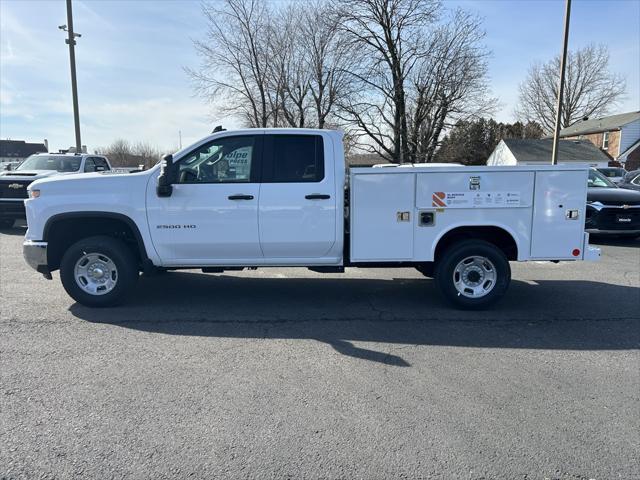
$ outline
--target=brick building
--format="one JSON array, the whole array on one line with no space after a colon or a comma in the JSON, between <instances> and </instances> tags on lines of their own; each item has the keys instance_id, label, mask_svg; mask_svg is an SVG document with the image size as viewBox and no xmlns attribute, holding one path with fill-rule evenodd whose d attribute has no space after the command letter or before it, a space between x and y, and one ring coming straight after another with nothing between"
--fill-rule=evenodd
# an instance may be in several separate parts
<instances>
[{"instance_id":1,"label":"brick building","mask_svg":"<svg viewBox=\"0 0 640 480\"><path fill-rule=\"evenodd\" d=\"M626 113L599 118L588 119L580 121L560 131L560 137L566 139L587 140L603 151L612 159L624 164L629 169L637 168L640 161L640 111Z\"/></svg>"}]
</instances>

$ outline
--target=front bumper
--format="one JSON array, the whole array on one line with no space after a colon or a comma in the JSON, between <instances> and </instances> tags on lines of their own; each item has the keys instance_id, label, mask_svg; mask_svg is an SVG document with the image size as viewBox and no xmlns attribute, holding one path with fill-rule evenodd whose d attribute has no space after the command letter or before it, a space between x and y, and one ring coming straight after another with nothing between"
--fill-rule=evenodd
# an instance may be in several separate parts
<instances>
[{"instance_id":1,"label":"front bumper","mask_svg":"<svg viewBox=\"0 0 640 480\"><path fill-rule=\"evenodd\" d=\"M27 264L35 270L50 279L51 275L49 269L47 258L47 242L41 242L28 240L23 243L23 255Z\"/></svg>"},{"instance_id":2,"label":"front bumper","mask_svg":"<svg viewBox=\"0 0 640 480\"><path fill-rule=\"evenodd\" d=\"M26 219L26 214L24 200L4 200L0 201L0 219Z\"/></svg>"}]
</instances>

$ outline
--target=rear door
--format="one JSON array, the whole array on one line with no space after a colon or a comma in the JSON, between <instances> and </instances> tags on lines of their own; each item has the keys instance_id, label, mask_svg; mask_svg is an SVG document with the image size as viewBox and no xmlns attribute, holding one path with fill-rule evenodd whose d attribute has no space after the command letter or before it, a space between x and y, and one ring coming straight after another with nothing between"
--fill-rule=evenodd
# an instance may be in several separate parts
<instances>
[{"instance_id":1,"label":"rear door","mask_svg":"<svg viewBox=\"0 0 640 480\"><path fill-rule=\"evenodd\" d=\"M318 134L300 134L284 133L265 135L262 180L260 190L259 215L259 228L260 242L265 258L320 258L327 255L336 241L336 227L337 203L331 137Z\"/></svg>"}]
</instances>

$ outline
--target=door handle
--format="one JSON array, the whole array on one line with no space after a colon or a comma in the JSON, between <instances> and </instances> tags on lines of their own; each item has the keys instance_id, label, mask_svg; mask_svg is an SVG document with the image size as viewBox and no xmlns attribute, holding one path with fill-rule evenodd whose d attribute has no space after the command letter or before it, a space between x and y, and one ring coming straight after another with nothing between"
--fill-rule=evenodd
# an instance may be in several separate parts
<instances>
[{"instance_id":1,"label":"door handle","mask_svg":"<svg viewBox=\"0 0 640 480\"><path fill-rule=\"evenodd\" d=\"M235 194L237 195L232 195L228 196L228 199L231 200L250 200L254 199L254 196L253 195Z\"/></svg>"},{"instance_id":2,"label":"door handle","mask_svg":"<svg viewBox=\"0 0 640 480\"><path fill-rule=\"evenodd\" d=\"M331 195L326 194L310 194L305 196L305 199L314 200L323 200L332 198L329 196Z\"/></svg>"}]
</instances>

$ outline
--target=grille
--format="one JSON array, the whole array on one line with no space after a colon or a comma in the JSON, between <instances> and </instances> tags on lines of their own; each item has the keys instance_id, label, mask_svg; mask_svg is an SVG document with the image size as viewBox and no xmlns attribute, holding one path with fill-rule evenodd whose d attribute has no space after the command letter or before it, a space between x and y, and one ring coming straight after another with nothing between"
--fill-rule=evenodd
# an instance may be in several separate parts
<instances>
[{"instance_id":1,"label":"grille","mask_svg":"<svg viewBox=\"0 0 640 480\"><path fill-rule=\"evenodd\" d=\"M619 207L621 205L640 205L640 201L635 200L625 202L614 200L607 200L603 202L602 202L605 206L608 205L615 205Z\"/></svg>"},{"instance_id":2,"label":"grille","mask_svg":"<svg viewBox=\"0 0 640 480\"><path fill-rule=\"evenodd\" d=\"M640 229L640 211L637 209L633 209L634 211L622 209L607 209L605 208L600 211L597 216L596 222L599 229L616 230L631 230ZM618 216L631 217L631 221L622 223L617 221Z\"/></svg>"},{"instance_id":3,"label":"grille","mask_svg":"<svg viewBox=\"0 0 640 480\"><path fill-rule=\"evenodd\" d=\"M33 181L17 180L2 180L0 183L0 198L13 198L20 199L27 198L27 186Z\"/></svg>"}]
</instances>

